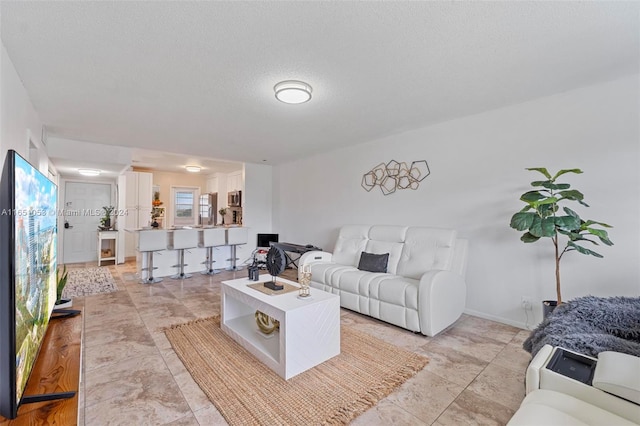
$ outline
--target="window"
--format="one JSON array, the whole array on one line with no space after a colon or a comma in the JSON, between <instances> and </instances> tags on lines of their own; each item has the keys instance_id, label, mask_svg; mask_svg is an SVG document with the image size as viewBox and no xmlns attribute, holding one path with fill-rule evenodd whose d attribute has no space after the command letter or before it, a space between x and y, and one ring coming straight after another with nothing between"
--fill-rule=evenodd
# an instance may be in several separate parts
<instances>
[{"instance_id":1,"label":"window","mask_svg":"<svg viewBox=\"0 0 640 426\"><path fill-rule=\"evenodd\" d=\"M173 215L172 217L174 226L178 226L197 225L197 202L199 199L199 188L172 187L172 200L171 198Z\"/></svg>"}]
</instances>

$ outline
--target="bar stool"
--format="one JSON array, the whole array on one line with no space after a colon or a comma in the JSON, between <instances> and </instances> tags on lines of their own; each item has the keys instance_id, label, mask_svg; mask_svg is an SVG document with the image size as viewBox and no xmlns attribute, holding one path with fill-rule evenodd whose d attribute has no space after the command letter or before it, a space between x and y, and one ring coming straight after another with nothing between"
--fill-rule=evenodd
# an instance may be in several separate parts
<instances>
[{"instance_id":1,"label":"bar stool","mask_svg":"<svg viewBox=\"0 0 640 426\"><path fill-rule=\"evenodd\" d=\"M168 248L172 250L177 250L179 257L179 263L171 267L179 267L179 273L170 277L174 279L184 279L189 278L193 275L184 273L184 267L189 265L184 263L184 253L186 249L196 248L198 245L198 229L181 229L173 231L173 235L172 244Z\"/></svg>"},{"instance_id":2,"label":"bar stool","mask_svg":"<svg viewBox=\"0 0 640 426\"><path fill-rule=\"evenodd\" d=\"M231 265L226 269L236 271L242 269L235 264L238 259L236 256L236 249L237 245L247 244L248 240L248 228L244 227L231 227L226 229L226 245L229 245L231 249L231 257L227 260L231 261Z\"/></svg>"},{"instance_id":3,"label":"bar stool","mask_svg":"<svg viewBox=\"0 0 640 426\"><path fill-rule=\"evenodd\" d=\"M214 260L213 259L213 247L225 246L226 242L226 234L224 228L206 228L202 230L199 247L207 249L206 254L206 260L202 264L206 265L206 270L201 272L203 275L213 275L218 273L221 271L216 271L213 267Z\"/></svg>"},{"instance_id":4,"label":"bar stool","mask_svg":"<svg viewBox=\"0 0 640 426\"><path fill-rule=\"evenodd\" d=\"M147 260L146 261L147 267L141 269L141 271L148 271L147 278L141 280L141 283L150 284L161 282L163 278L157 278L153 277L153 270L158 268L153 266L153 252L166 250L167 246L167 234L166 230L150 230L148 231L140 231L138 237L138 251L142 254L146 255Z\"/></svg>"}]
</instances>

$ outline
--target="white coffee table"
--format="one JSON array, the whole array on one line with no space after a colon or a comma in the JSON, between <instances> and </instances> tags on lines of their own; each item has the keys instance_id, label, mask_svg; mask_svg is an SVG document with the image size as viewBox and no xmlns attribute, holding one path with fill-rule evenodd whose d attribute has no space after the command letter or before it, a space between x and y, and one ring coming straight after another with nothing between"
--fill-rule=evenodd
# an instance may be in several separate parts
<instances>
[{"instance_id":1,"label":"white coffee table","mask_svg":"<svg viewBox=\"0 0 640 426\"><path fill-rule=\"evenodd\" d=\"M245 278L221 282L221 326L222 330L280 376L286 380L335 356L340 353L340 315L339 296L312 287L310 299L298 299L298 291L277 295L269 295L249 287L257 282ZM281 322L279 330L267 336L259 331L255 318L256 309ZM263 282L271 279L270 275L261 275L258 282ZM297 283L278 277L278 280L297 286Z\"/></svg>"}]
</instances>

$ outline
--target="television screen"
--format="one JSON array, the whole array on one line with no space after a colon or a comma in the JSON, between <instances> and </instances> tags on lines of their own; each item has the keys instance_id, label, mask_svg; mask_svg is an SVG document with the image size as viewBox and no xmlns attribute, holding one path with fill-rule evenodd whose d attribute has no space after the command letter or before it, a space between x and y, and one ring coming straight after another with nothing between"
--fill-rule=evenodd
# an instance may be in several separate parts
<instances>
[{"instance_id":1,"label":"television screen","mask_svg":"<svg viewBox=\"0 0 640 426\"><path fill-rule=\"evenodd\" d=\"M15 418L27 382L43 341L56 298L57 238L57 186L13 150L9 150L5 161L0 190L0 305L0 414L9 418Z\"/></svg>"},{"instance_id":2,"label":"television screen","mask_svg":"<svg viewBox=\"0 0 640 426\"><path fill-rule=\"evenodd\" d=\"M270 243L274 242L277 243L278 241L279 234L257 234L257 247L269 248L270 247Z\"/></svg>"}]
</instances>

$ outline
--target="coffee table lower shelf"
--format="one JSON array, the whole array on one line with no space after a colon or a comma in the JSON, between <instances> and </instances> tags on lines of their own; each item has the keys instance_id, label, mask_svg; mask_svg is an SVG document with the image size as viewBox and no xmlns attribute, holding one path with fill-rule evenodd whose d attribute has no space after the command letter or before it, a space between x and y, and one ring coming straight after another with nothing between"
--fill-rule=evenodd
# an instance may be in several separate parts
<instances>
[{"instance_id":1,"label":"coffee table lower shelf","mask_svg":"<svg viewBox=\"0 0 640 426\"><path fill-rule=\"evenodd\" d=\"M225 325L227 334L235 334L237 338L241 338L267 356L277 363L280 358L279 354L280 350L279 345L279 330L270 335L265 335L261 333L257 327L254 314L236 318L227 322ZM238 340L234 337L236 341Z\"/></svg>"}]
</instances>

